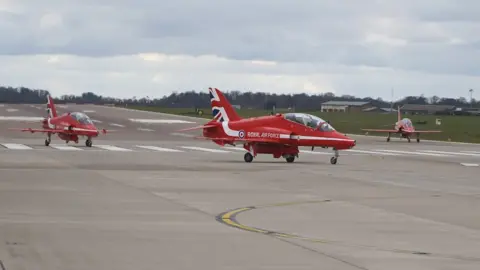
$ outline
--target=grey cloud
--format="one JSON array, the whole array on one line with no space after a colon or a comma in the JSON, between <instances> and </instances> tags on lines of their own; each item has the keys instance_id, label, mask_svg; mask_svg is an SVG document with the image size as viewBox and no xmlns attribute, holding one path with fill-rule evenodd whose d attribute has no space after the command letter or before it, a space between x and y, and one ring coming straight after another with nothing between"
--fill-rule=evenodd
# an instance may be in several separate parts
<instances>
[{"instance_id":1,"label":"grey cloud","mask_svg":"<svg viewBox=\"0 0 480 270\"><path fill-rule=\"evenodd\" d=\"M98 57L146 52L195 55L210 54L241 60L257 59L284 62L312 62L364 66L390 67L439 73L480 74L475 66L480 60L480 54L474 45L479 40L476 36L480 23L476 23L480 10L480 1L463 1L463 6L452 0L399 1L327 1L309 0L294 2L287 0L255 1L257 0L211 2L195 0L164 1L130 0L107 0L103 1L81 0L66 1L54 0L36 1L17 1L23 5L23 13L0 17L1 24L0 34L8 40L0 44L0 54L49 54L62 53ZM364 39L370 32L405 40L406 45L394 47L378 43L365 43ZM48 29L40 29L39 20L46 11L55 11L63 15L62 25ZM463 45L447 44L448 40L455 38L466 41ZM391 18L392 22L383 27L379 21L383 18Z\"/></svg>"}]
</instances>

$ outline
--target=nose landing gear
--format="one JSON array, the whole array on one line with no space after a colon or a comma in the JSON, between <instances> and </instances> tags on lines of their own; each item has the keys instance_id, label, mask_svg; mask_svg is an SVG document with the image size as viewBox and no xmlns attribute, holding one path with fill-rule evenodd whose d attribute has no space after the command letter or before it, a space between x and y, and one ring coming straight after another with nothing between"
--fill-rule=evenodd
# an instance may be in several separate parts
<instances>
[{"instance_id":1,"label":"nose landing gear","mask_svg":"<svg viewBox=\"0 0 480 270\"><path fill-rule=\"evenodd\" d=\"M330 159L330 163L333 165L335 165L337 162L339 155L339 153L337 149L333 149L334 153L334 156Z\"/></svg>"}]
</instances>

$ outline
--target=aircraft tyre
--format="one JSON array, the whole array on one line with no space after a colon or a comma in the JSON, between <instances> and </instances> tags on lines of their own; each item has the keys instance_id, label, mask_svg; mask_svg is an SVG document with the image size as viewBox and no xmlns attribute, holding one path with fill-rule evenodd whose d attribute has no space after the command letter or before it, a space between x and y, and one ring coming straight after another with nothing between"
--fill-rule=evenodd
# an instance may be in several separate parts
<instances>
[{"instance_id":1,"label":"aircraft tyre","mask_svg":"<svg viewBox=\"0 0 480 270\"><path fill-rule=\"evenodd\" d=\"M293 163L295 159L295 156L288 156L287 158L286 156L286 161L289 163Z\"/></svg>"},{"instance_id":2,"label":"aircraft tyre","mask_svg":"<svg viewBox=\"0 0 480 270\"><path fill-rule=\"evenodd\" d=\"M85 143L87 147L92 147L92 141L89 139L87 139Z\"/></svg>"},{"instance_id":3,"label":"aircraft tyre","mask_svg":"<svg viewBox=\"0 0 480 270\"><path fill-rule=\"evenodd\" d=\"M45 146L49 146L50 142L50 140L49 139L45 139Z\"/></svg>"},{"instance_id":4,"label":"aircraft tyre","mask_svg":"<svg viewBox=\"0 0 480 270\"><path fill-rule=\"evenodd\" d=\"M417 143L421 142L420 141L419 137L418 139L417 137Z\"/></svg>"},{"instance_id":5,"label":"aircraft tyre","mask_svg":"<svg viewBox=\"0 0 480 270\"><path fill-rule=\"evenodd\" d=\"M247 152L248 153L245 153L244 157L244 161L248 163L252 162L253 160L253 155L251 153Z\"/></svg>"},{"instance_id":6,"label":"aircraft tyre","mask_svg":"<svg viewBox=\"0 0 480 270\"><path fill-rule=\"evenodd\" d=\"M390 141L390 137L387 137L386 141L389 142Z\"/></svg>"},{"instance_id":7,"label":"aircraft tyre","mask_svg":"<svg viewBox=\"0 0 480 270\"><path fill-rule=\"evenodd\" d=\"M336 164L337 162L337 157L331 157L330 161L332 165L333 164Z\"/></svg>"}]
</instances>

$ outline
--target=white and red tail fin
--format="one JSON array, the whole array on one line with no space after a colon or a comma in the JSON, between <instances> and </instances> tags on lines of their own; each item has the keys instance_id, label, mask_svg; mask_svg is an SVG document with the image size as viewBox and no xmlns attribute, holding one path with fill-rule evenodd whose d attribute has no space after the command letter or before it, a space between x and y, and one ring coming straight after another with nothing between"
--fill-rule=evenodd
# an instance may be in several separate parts
<instances>
[{"instance_id":1,"label":"white and red tail fin","mask_svg":"<svg viewBox=\"0 0 480 270\"><path fill-rule=\"evenodd\" d=\"M48 118L52 118L57 117L57 112L55 106L55 105L51 96L49 95L47 95L47 111L49 115Z\"/></svg>"},{"instance_id":2,"label":"white and red tail fin","mask_svg":"<svg viewBox=\"0 0 480 270\"><path fill-rule=\"evenodd\" d=\"M242 119L228 101L221 91L216 88L209 88L213 118L212 122L234 121Z\"/></svg>"}]
</instances>

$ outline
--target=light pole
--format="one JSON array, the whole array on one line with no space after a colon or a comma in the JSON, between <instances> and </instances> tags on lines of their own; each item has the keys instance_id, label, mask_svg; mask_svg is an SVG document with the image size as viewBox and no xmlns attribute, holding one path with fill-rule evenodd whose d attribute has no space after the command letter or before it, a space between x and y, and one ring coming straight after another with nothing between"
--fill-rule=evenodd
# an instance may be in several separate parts
<instances>
[{"instance_id":1,"label":"light pole","mask_svg":"<svg viewBox=\"0 0 480 270\"><path fill-rule=\"evenodd\" d=\"M470 94L470 103L472 109L473 106L473 91L475 90L471 89L469 90Z\"/></svg>"}]
</instances>

